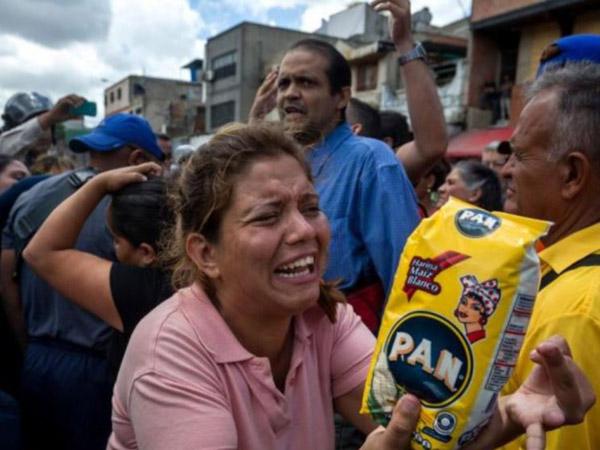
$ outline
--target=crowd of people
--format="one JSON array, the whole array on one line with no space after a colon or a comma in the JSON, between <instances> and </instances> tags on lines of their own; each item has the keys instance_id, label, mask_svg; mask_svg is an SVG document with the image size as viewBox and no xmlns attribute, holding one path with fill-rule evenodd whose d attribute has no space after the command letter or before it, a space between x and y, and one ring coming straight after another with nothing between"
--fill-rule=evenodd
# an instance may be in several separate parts
<instances>
[{"instance_id":1,"label":"crowd of people","mask_svg":"<svg viewBox=\"0 0 600 450\"><path fill-rule=\"evenodd\" d=\"M69 140L69 149L87 159L86 167L50 153L54 126L70 118L72 109L86 99L69 94L54 104L40 94L18 94L6 104L0 144L0 219L3 228L0 261L0 346L6 359L0 371L0 449L78 449L408 449L420 412L420 399L409 393L401 397L386 428L358 410L382 314L404 244L416 226L453 196L490 211L505 211L555 223L539 244L543 281L514 374L498 399L491 422L468 448L600 449L600 407L594 404L600 384L594 372L600 334L600 36L585 36L587 52L570 53L572 37L558 40L544 58L510 142L495 143L476 161L447 162L444 157L448 142L442 107L422 50L412 39L409 0L374 0L373 8L390 13L390 30L399 58L410 116L375 109L351 96L351 68L334 46L317 39L304 39L292 45L258 90L246 124L229 124L175 165L170 136L155 133L143 117L120 113L107 117L92 132ZM265 119L273 108L280 114L276 124Z\"/></svg>"}]
</instances>

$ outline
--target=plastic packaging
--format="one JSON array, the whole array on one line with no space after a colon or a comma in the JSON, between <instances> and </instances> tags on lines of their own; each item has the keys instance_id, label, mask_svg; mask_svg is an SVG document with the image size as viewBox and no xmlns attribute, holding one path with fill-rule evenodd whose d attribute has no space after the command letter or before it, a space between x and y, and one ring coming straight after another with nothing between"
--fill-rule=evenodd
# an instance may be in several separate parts
<instances>
[{"instance_id":1,"label":"plastic packaging","mask_svg":"<svg viewBox=\"0 0 600 450\"><path fill-rule=\"evenodd\" d=\"M422 221L409 239L402 255L384 314L360 412L371 414L379 423L388 424L394 404L406 391L416 395L422 402L422 413L412 443L414 449L456 449L472 441L487 423L494 409L500 390L507 381L517 360L537 293L540 276L539 260L535 250L535 242L548 231L550 223L501 213L491 213L453 198L435 214Z\"/></svg>"}]
</instances>

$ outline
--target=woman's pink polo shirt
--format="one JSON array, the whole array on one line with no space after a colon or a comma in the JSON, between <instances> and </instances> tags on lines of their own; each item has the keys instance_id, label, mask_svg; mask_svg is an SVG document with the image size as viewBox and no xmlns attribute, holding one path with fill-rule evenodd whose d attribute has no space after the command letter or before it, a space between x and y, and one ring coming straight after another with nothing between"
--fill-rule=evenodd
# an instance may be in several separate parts
<instances>
[{"instance_id":1,"label":"woman's pink polo shirt","mask_svg":"<svg viewBox=\"0 0 600 450\"><path fill-rule=\"evenodd\" d=\"M108 444L109 449L179 450L184 449L253 449L320 450L334 448L333 399L349 392L365 381L375 341L373 336L347 304L338 307L336 324L331 324L320 308L314 307L294 319L295 342L284 394L275 387L268 359L254 356L243 348L212 304L197 285L181 290L154 310L138 325L131 339L115 386L113 400L113 431Z\"/></svg>"}]
</instances>

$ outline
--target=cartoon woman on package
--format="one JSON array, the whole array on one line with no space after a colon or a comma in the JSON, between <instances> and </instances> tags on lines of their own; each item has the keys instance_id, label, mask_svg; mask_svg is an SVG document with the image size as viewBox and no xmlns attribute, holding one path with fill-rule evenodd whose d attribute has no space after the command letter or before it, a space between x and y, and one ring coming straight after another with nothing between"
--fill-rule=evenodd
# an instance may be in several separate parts
<instances>
[{"instance_id":1,"label":"cartoon woman on package","mask_svg":"<svg viewBox=\"0 0 600 450\"><path fill-rule=\"evenodd\" d=\"M463 289L460 300L454 313L457 318L465 326L465 334L471 344L485 338L485 326L489 317L493 314L500 299L501 293L496 278L479 283L476 277L472 275L467 275L460 279Z\"/></svg>"}]
</instances>

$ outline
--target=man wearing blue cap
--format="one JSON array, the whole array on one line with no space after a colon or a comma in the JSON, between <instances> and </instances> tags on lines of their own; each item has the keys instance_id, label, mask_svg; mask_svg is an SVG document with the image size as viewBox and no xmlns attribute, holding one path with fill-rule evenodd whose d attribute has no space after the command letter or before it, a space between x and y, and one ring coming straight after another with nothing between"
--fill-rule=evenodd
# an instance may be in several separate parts
<instances>
[{"instance_id":1,"label":"man wearing blue cap","mask_svg":"<svg viewBox=\"0 0 600 450\"><path fill-rule=\"evenodd\" d=\"M74 191L95 173L148 161L162 161L164 156L147 121L139 116L124 114L116 114L105 119L91 133L70 140L69 147L76 152L89 152L90 167L48 178L21 195L13 207L2 237L1 276L3 298L13 306L13 311L22 306L21 330L27 341L22 377L22 405L24 436L27 448L104 449L110 430L110 405L113 377L106 360L106 351L111 332L107 325L65 299L39 278L19 256L27 242L53 208ZM108 198L105 198L86 222L77 242L77 249L115 260L112 240L105 223ZM16 266L18 270L18 279L13 278Z\"/></svg>"},{"instance_id":2,"label":"man wearing blue cap","mask_svg":"<svg viewBox=\"0 0 600 450\"><path fill-rule=\"evenodd\" d=\"M597 64L600 63L600 35L592 34L580 34L563 37L555 41L544 49L542 53L536 77L539 77L542 73L550 68L557 68L562 67L569 62L589 62Z\"/></svg>"}]
</instances>

